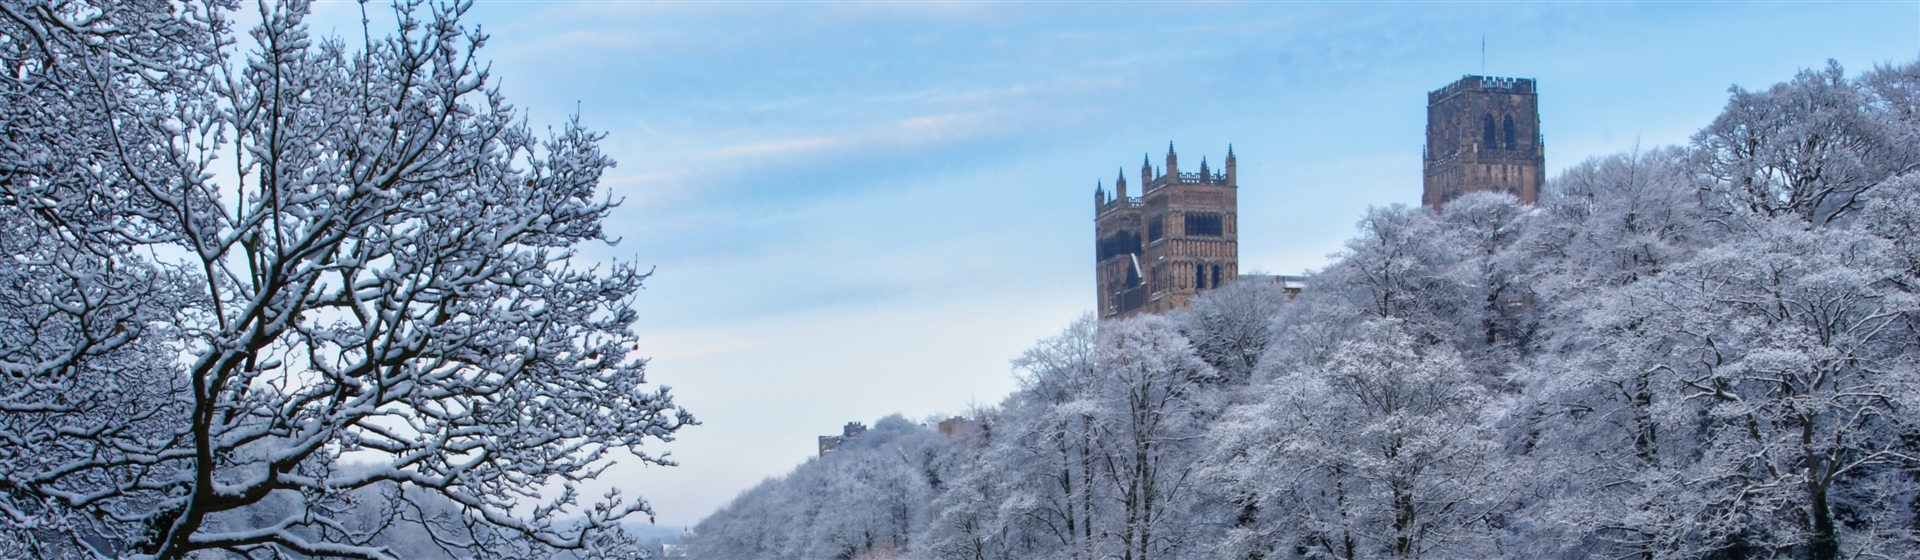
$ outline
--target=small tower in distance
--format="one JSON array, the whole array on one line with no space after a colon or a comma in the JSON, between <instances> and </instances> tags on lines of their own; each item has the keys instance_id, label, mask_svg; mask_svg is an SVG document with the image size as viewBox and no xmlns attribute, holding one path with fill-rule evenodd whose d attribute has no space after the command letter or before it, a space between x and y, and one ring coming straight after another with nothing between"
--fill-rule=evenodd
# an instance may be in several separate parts
<instances>
[{"instance_id":1,"label":"small tower in distance","mask_svg":"<svg viewBox=\"0 0 1920 560\"><path fill-rule=\"evenodd\" d=\"M1423 204L1436 210L1449 201L1472 192L1490 191L1510 193L1526 204L1533 204L1544 181L1544 152L1538 109L1535 79L1470 76L1429 93L1424 168Z\"/></svg>"},{"instance_id":2,"label":"small tower in distance","mask_svg":"<svg viewBox=\"0 0 1920 560\"><path fill-rule=\"evenodd\" d=\"M1110 199L1102 188L1096 188L1096 268L1097 316L1102 319L1118 319L1142 313L1157 313L1183 307L1197 294L1229 284L1238 278L1237 247L1237 162L1230 146L1221 170L1211 169L1203 157L1199 172L1180 172L1176 153L1170 142L1164 173L1156 172L1149 159L1143 158L1139 198L1128 197L1124 172L1116 180L1115 197Z\"/></svg>"}]
</instances>

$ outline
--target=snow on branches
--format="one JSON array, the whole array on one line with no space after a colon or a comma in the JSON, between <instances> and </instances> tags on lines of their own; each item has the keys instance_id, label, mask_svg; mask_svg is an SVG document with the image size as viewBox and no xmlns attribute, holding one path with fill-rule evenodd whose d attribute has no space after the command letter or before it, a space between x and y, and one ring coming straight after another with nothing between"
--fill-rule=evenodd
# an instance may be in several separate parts
<instances>
[{"instance_id":1,"label":"snow on branches","mask_svg":"<svg viewBox=\"0 0 1920 560\"><path fill-rule=\"evenodd\" d=\"M236 53L229 2L86 3L0 2L1 101L8 115L0 160L0 236L9 257L0 268L0 507L0 554L177 559L198 550L356 558L394 558L374 537L396 522L419 523L440 547L458 555L515 557L569 550L588 557L629 554L615 527L629 514L649 512L646 501L612 494L584 504L572 484L595 476L619 453L669 465L641 449L645 439L666 440L694 419L661 388L647 388L634 343L630 299L648 274L630 265L590 266L575 263L571 247L603 240L600 224L612 203L596 198L599 176L614 163L597 150L599 136L572 122L546 139L536 138L493 88L476 52L486 38L458 24L466 3L397 5L398 32L357 49L306 33L304 1L262 6L256 52ZM457 505L431 516L369 495L429 494ZM298 503L267 517L256 506L270 500Z\"/></svg>"}]
</instances>

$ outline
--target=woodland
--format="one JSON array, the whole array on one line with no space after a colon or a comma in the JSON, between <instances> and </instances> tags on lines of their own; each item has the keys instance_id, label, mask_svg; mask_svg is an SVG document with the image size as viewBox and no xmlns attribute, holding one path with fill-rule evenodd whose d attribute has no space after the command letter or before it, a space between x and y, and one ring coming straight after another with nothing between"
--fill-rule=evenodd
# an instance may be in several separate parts
<instances>
[{"instance_id":1,"label":"woodland","mask_svg":"<svg viewBox=\"0 0 1920 560\"><path fill-rule=\"evenodd\" d=\"M953 434L895 415L832 452L746 491L693 529L688 556L708 560L922 558L932 560L1578 558L1635 559L1920 558L1920 195L1920 64L1888 65L1851 77L1833 63L1760 90L1734 89L1722 113L1683 144L1588 159L1550 179L1534 206L1502 194L1471 194L1434 209L1396 205L1368 211L1345 248L1294 297L1271 283L1244 281L1206 293L1181 312L1111 321L1082 318L1013 360L1020 388L998 404L968 413L978 428Z\"/></svg>"}]
</instances>

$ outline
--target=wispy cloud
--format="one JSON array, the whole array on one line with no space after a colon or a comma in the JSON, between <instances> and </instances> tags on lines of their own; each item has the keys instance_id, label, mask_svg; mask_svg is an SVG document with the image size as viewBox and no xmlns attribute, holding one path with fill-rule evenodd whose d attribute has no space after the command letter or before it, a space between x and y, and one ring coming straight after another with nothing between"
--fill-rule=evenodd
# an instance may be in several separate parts
<instances>
[{"instance_id":1,"label":"wispy cloud","mask_svg":"<svg viewBox=\"0 0 1920 560\"><path fill-rule=\"evenodd\" d=\"M800 154L859 148L872 145L904 146L919 145L976 137L996 131L1002 123L994 121L995 111L985 111L906 117L879 124L831 134L760 141L727 146L694 154L696 159L706 161L736 161L744 157L779 157Z\"/></svg>"}]
</instances>

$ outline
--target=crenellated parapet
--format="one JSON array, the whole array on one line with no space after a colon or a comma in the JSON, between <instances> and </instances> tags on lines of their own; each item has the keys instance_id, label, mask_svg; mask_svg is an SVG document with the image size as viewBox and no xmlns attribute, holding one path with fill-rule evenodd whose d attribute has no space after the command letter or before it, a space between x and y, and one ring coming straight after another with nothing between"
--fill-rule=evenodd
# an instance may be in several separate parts
<instances>
[{"instance_id":1,"label":"crenellated parapet","mask_svg":"<svg viewBox=\"0 0 1920 560\"><path fill-rule=\"evenodd\" d=\"M1460 80L1429 93L1429 105L1436 104L1463 93L1481 91L1531 95L1535 93L1535 80L1527 78L1499 77L1467 75Z\"/></svg>"}]
</instances>

